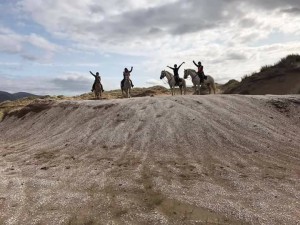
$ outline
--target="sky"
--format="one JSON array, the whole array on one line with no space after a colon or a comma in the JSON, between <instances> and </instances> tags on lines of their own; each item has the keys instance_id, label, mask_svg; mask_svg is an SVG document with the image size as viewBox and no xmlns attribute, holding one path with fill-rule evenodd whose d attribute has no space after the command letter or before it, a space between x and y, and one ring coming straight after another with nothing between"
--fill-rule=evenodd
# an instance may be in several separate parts
<instances>
[{"instance_id":1,"label":"sky","mask_svg":"<svg viewBox=\"0 0 300 225\"><path fill-rule=\"evenodd\" d=\"M201 61L204 67L204 72L214 77L217 83L225 83L231 79L240 80L243 76L259 70L261 66L273 64L289 54L300 54L300 0L137 0L0 0L0 90L12 93L23 91L43 95L79 95L90 91L94 79L88 72L100 73L105 90L118 89L123 77L122 73L125 67L129 68L133 66L131 77L135 86L144 87L156 85L165 85L165 81L159 79L162 70L170 70L166 67L185 62L179 72L182 77L184 68L195 68L192 61Z\"/></svg>"}]
</instances>

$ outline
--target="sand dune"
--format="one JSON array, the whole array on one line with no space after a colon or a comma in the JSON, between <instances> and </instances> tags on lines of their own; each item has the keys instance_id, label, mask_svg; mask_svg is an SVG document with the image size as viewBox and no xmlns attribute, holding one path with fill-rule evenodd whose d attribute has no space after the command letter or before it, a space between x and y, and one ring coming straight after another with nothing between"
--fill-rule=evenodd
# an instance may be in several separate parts
<instances>
[{"instance_id":1,"label":"sand dune","mask_svg":"<svg viewBox=\"0 0 300 225\"><path fill-rule=\"evenodd\" d=\"M298 224L300 219L300 96L262 96L212 95L202 96L150 97L96 101L38 101L24 109L10 114L0 124L0 224L180 224Z\"/></svg>"}]
</instances>

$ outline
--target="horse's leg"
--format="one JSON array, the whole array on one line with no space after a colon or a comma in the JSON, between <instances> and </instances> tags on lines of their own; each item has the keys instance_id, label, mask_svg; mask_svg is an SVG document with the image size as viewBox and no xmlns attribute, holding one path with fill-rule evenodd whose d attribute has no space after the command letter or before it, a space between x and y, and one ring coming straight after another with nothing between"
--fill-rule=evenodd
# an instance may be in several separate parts
<instances>
[{"instance_id":1,"label":"horse's leg","mask_svg":"<svg viewBox=\"0 0 300 225\"><path fill-rule=\"evenodd\" d=\"M216 86L214 82L213 84L213 89L215 95L216 93Z\"/></svg>"}]
</instances>

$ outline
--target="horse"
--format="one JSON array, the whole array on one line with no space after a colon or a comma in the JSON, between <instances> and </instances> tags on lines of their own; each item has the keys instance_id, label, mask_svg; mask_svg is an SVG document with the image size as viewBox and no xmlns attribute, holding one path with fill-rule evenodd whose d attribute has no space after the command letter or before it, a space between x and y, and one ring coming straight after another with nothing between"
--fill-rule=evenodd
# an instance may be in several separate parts
<instances>
[{"instance_id":1,"label":"horse","mask_svg":"<svg viewBox=\"0 0 300 225\"><path fill-rule=\"evenodd\" d=\"M125 75L123 86L122 85L121 83L121 89L123 97L131 98L131 88L132 88L129 76L127 75Z\"/></svg>"},{"instance_id":2,"label":"horse","mask_svg":"<svg viewBox=\"0 0 300 225\"><path fill-rule=\"evenodd\" d=\"M94 91L95 97L96 99L100 99L102 96L102 92L103 90L101 82L101 77L98 75L96 75L95 78L95 84Z\"/></svg>"},{"instance_id":3,"label":"horse","mask_svg":"<svg viewBox=\"0 0 300 225\"><path fill-rule=\"evenodd\" d=\"M200 84L200 79L197 72L195 70L191 69L185 69L184 72L184 79L187 79L189 75L191 76L192 80L192 82L194 86L195 94L197 91L199 95L200 93L200 86L202 86L204 84L207 85L209 89L209 94L211 94L211 90L212 88L215 95L216 93L216 86L213 77L212 77L209 75L208 74L206 79L204 79L204 83L202 84Z\"/></svg>"},{"instance_id":4,"label":"horse","mask_svg":"<svg viewBox=\"0 0 300 225\"><path fill-rule=\"evenodd\" d=\"M170 72L163 70L161 73L160 79L163 79L165 77L167 78L168 82L169 85L171 90L172 96L175 95L175 90L176 82L174 77ZM184 96L186 93L186 83L184 79L180 78L179 86L181 94L182 95L184 90Z\"/></svg>"}]
</instances>

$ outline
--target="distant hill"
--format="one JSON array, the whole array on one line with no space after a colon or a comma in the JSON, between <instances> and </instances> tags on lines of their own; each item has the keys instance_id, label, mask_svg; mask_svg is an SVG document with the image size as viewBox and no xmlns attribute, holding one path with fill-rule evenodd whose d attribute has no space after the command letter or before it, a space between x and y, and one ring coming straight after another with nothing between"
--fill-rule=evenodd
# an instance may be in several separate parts
<instances>
[{"instance_id":1,"label":"distant hill","mask_svg":"<svg viewBox=\"0 0 300 225\"><path fill-rule=\"evenodd\" d=\"M237 87L240 83L240 82L234 79L230 80L226 83L222 85L220 85L218 86L221 91L221 93L230 93L230 91Z\"/></svg>"},{"instance_id":2,"label":"distant hill","mask_svg":"<svg viewBox=\"0 0 300 225\"><path fill-rule=\"evenodd\" d=\"M290 55L282 59L274 65L263 66L260 71L244 77L241 82L237 82L231 81L231 83L227 83L223 89L223 93L228 94L249 94L253 95L270 94L284 95L285 94L300 94L300 55Z\"/></svg>"},{"instance_id":3,"label":"distant hill","mask_svg":"<svg viewBox=\"0 0 300 225\"><path fill-rule=\"evenodd\" d=\"M27 97L32 97L30 96L37 97L39 96L33 94L24 92L20 92L12 94L8 93L9 92L0 91L0 102L6 101L9 100L11 101Z\"/></svg>"}]
</instances>

